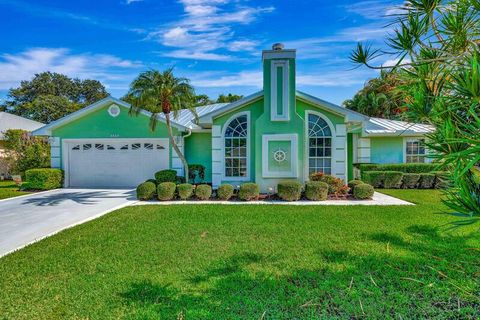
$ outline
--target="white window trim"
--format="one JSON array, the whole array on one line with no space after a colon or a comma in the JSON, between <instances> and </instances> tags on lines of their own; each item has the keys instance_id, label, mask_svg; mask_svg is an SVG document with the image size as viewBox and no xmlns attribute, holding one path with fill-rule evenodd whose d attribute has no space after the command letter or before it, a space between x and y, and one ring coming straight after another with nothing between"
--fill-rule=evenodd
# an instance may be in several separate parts
<instances>
[{"instance_id":1,"label":"white window trim","mask_svg":"<svg viewBox=\"0 0 480 320\"><path fill-rule=\"evenodd\" d=\"M426 138L422 137L404 137L403 140L403 148L402 152L403 158L403 163L407 163L406 159L407 157L407 142L415 142L421 140L426 140ZM425 147L425 152L424 157L425 155L425 161L422 163L427 163L429 162L428 153L426 146Z\"/></svg>"},{"instance_id":2,"label":"white window trim","mask_svg":"<svg viewBox=\"0 0 480 320\"><path fill-rule=\"evenodd\" d=\"M289 103L289 64L288 60L271 60L271 77L270 92L271 94L270 99L271 101L270 105L271 117L271 121L290 121L289 107L288 109ZM283 71L283 99L282 114L280 117L277 113L277 67L281 66Z\"/></svg>"},{"instance_id":3,"label":"white window trim","mask_svg":"<svg viewBox=\"0 0 480 320\"><path fill-rule=\"evenodd\" d=\"M268 134L262 136L262 178L298 178L298 138L297 134ZM290 141L292 151L290 157L292 168L290 172L278 172L269 170L268 143L271 141Z\"/></svg>"},{"instance_id":4,"label":"white window trim","mask_svg":"<svg viewBox=\"0 0 480 320\"><path fill-rule=\"evenodd\" d=\"M334 152L336 149L337 145L336 132L336 128L329 118L322 113L311 110L306 110L304 120L304 138L305 136L304 143L304 173L305 181L309 179L309 146L308 123L308 116L311 114L321 117L329 126L332 134L331 139L332 137L332 154L331 158L332 162L331 164L332 168L332 175L334 175L333 168L334 170Z\"/></svg>"},{"instance_id":5,"label":"white window trim","mask_svg":"<svg viewBox=\"0 0 480 320\"><path fill-rule=\"evenodd\" d=\"M221 164L222 172L221 177L223 181L250 181L250 176L251 168L250 158L251 148L250 150L251 142L251 136L250 111L246 111L238 113L231 116L223 125L221 137L222 141L221 148ZM247 148L246 152L247 169L247 173L245 177L229 177L225 175L225 133L227 128L232 121L236 118L241 116L246 114L247 118Z\"/></svg>"}]
</instances>

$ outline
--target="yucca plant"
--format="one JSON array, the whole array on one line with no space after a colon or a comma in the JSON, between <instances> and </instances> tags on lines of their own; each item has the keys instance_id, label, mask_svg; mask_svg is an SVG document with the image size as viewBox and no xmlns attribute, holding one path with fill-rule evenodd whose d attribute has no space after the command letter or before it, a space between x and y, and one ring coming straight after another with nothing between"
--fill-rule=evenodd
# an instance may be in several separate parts
<instances>
[{"instance_id":1,"label":"yucca plant","mask_svg":"<svg viewBox=\"0 0 480 320\"><path fill-rule=\"evenodd\" d=\"M407 102L405 116L411 121L433 124L437 130L428 136L428 148L433 151L433 156L439 164L451 172L451 188L446 191L446 204L455 211L455 214L466 218L457 222L456 226L478 221L480 217L480 59L479 47L480 41L480 0L408 0L399 8L402 12L393 18L394 30L386 41L389 50L381 50L359 43L350 58L356 64L375 69L383 69L387 67L371 65L373 61L383 55L398 58L398 63L391 68L402 76L400 88Z\"/></svg>"}]
</instances>

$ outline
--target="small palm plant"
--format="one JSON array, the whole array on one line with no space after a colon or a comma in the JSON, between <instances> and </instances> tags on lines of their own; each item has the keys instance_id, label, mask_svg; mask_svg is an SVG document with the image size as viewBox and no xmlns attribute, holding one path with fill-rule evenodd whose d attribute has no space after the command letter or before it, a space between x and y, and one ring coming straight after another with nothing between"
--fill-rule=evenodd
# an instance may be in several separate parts
<instances>
[{"instance_id":1,"label":"small palm plant","mask_svg":"<svg viewBox=\"0 0 480 320\"><path fill-rule=\"evenodd\" d=\"M188 165L185 157L178 146L174 138L171 121L171 115L175 120L178 116L181 109L189 109L195 117L194 104L195 92L188 79L184 78L175 77L171 68L162 72L157 70L151 70L143 72L132 82L131 86L126 98L131 104L130 115L138 115L142 109L149 111L151 114L149 125L151 132L155 131L158 121L163 113L167 127L170 143L182 162L184 169L185 177L188 177Z\"/></svg>"}]
</instances>

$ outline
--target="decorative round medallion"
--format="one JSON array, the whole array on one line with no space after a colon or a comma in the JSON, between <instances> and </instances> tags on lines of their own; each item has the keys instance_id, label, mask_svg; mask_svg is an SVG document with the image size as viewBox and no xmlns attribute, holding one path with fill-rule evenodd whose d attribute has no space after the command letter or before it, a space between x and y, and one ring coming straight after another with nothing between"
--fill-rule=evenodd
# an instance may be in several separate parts
<instances>
[{"instance_id":1,"label":"decorative round medallion","mask_svg":"<svg viewBox=\"0 0 480 320\"><path fill-rule=\"evenodd\" d=\"M120 108L116 105L111 105L108 109L108 111L109 115L113 117L117 117L120 113Z\"/></svg>"},{"instance_id":2,"label":"decorative round medallion","mask_svg":"<svg viewBox=\"0 0 480 320\"><path fill-rule=\"evenodd\" d=\"M286 152L280 149L279 149L273 153L274 160L278 162L282 162L286 160Z\"/></svg>"}]
</instances>

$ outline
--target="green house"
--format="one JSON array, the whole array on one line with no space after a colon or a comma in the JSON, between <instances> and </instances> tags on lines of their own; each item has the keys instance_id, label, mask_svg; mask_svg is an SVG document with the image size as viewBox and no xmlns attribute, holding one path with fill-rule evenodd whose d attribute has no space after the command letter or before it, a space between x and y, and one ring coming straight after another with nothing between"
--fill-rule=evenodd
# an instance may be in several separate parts
<instances>
[{"instance_id":1,"label":"green house","mask_svg":"<svg viewBox=\"0 0 480 320\"><path fill-rule=\"evenodd\" d=\"M184 110L173 123L176 140L190 164L200 164L206 167L206 182L212 183L214 188L223 183L239 184L250 181L258 183L263 192L274 191L279 180L290 179L306 181L311 173L322 172L340 177L346 181L354 177L354 163L396 163L428 161L424 144L424 136L434 129L429 126L369 117L296 90L296 51L284 49L282 44L277 44L262 53L263 71L263 90L230 104L214 104L197 108L198 120L194 119L190 111ZM65 171L65 186L70 187L131 187L151 177L158 170L171 168L183 175L182 163L170 144L165 124L161 121L155 132L148 131L149 112L145 111L135 118L128 115L129 105L121 100L109 97L39 129L33 134L49 136L51 145L52 167L61 168Z\"/></svg>"}]
</instances>

